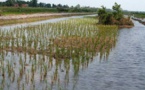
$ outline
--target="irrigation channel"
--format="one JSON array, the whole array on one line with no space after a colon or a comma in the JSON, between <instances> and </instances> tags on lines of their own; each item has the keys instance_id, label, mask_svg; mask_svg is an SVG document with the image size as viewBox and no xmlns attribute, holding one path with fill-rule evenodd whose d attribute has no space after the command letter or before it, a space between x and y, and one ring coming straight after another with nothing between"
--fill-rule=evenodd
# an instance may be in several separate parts
<instances>
[{"instance_id":1,"label":"irrigation channel","mask_svg":"<svg viewBox=\"0 0 145 90\"><path fill-rule=\"evenodd\" d=\"M145 90L145 33L145 26L136 21L133 21L135 25L133 28L127 29L122 29L118 30L117 26L100 26L90 25L90 23L96 23L96 20L90 19L79 19L83 17L78 16L77 19L63 18L50 20L39 22L34 23L28 26L26 24L20 25L13 25L11 28L13 30L6 30L10 28L8 25L0 28L5 30L0 30L0 90ZM12 28L15 28L14 31Z\"/></svg>"},{"instance_id":2,"label":"irrigation channel","mask_svg":"<svg viewBox=\"0 0 145 90\"><path fill-rule=\"evenodd\" d=\"M1 25L0 29L6 29L7 30L13 28L19 27L23 27L28 26L41 24L46 23L54 23L59 21L66 20L73 18L83 18L85 16L96 16L95 13L94 15L90 15L76 16L64 17L60 18L52 19L45 20L36 22L25 23L19 24L15 24L2 26Z\"/></svg>"}]
</instances>

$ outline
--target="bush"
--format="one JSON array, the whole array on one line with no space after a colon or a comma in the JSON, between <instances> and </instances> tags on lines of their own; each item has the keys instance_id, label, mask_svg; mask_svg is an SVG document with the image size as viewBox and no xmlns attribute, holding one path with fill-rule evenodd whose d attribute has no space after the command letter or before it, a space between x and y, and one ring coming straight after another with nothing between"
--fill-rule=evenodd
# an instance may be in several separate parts
<instances>
[{"instance_id":1,"label":"bush","mask_svg":"<svg viewBox=\"0 0 145 90\"><path fill-rule=\"evenodd\" d=\"M99 22L100 24L111 25L133 25L133 23L130 19L130 17L126 18L123 17L123 14L121 8L119 4L115 3L116 4L112 7L113 11L114 12L107 12L105 7L103 5L102 8L98 10Z\"/></svg>"}]
</instances>

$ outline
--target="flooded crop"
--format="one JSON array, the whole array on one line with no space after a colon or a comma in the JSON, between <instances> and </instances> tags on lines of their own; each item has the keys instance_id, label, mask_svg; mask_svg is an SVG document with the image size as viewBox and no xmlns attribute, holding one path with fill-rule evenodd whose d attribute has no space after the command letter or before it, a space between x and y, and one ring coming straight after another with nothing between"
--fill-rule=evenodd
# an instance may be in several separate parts
<instances>
[{"instance_id":1,"label":"flooded crop","mask_svg":"<svg viewBox=\"0 0 145 90\"><path fill-rule=\"evenodd\" d=\"M25 27L17 28L10 30L0 30L0 89L9 90L7 89L14 90L49 90L53 89L62 90L68 88L70 82L73 82L74 84L73 88L76 84L79 71L84 69L88 67L89 63L93 61L95 56L100 56L100 60L105 59L108 57L110 51L114 47L116 42L118 29L117 26L112 26L96 25L97 20L89 18L84 18L82 19L72 19L55 23L49 23L38 25Z\"/></svg>"}]
</instances>

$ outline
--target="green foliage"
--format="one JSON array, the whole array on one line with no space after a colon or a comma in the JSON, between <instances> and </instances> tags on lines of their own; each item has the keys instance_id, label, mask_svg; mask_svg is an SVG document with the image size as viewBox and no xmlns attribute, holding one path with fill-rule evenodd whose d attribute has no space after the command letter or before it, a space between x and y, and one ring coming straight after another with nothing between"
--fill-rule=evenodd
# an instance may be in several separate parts
<instances>
[{"instance_id":1,"label":"green foliage","mask_svg":"<svg viewBox=\"0 0 145 90\"><path fill-rule=\"evenodd\" d=\"M15 4L18 4L21 8L22 4L29 4L29 2L21 1L22 0L17 0Z\"/></svg>"},{"instance_id":2,"label":"green foliage","mask_svg":"<svg viewBox=\"0 0 145 90\"><path fill-rule=\"evenodd\" d=\"M123 13L121 7L122 6L116 3L115 4L112 8L113 10L113 12L107 12L106 8L103 6L101 6L103 7L98 10L99 21L99 24L112 25L133 25L132 20L131 22L129 17L129 19L127 19L123 17Z\"/></svg>"},{"instance_id":3,"label":"green foliage","mask_svg":"<svg viewBox=\"0 0 145 90\"><path fill-rule=\"evenodd\" d=\"M38 0L33 0L30 2L30 6L35 7L37 7L37 4Z\"/></svg>"},{"instance_id":4,"label":"green foliage","mask_svg":"<svg viewBox=\"0 0 145 90\"><path fill-rule=\"evenodd\" d=\"M131 12L131 14L138 18L145 18L145 12Z\"/></svg>"},{"instance_id":5,"label":"green foliage","mask_svg":"<svg viewBox=\"0 0 145 90\"><path fill-rule=\"evenodd\" d=\"M6 5L9 6L13 6L15 2L15 0L6 0Z\"/></svg>"},{"instance_id":6,"label":"green foliage","mask_svg":"<svg viewBox=\"0 0 145 90\"><path fill-rule=\"evenodd\" d=\"M34 13L32 12L36 13L34 12L38 13L41 12L45 11L44 12L48 11L48 12L50 11L45 9L48 8L54 12L54 11L57 12L97 12L97 8L86 6L82 7L78 4L79 5L69 7L68 5L56 4L45 3L41 2L37 3L39 1L37 0L31 0L27 1L21 0L8 0L5 2L0 2L0 8L1 6L0 10L4 7L2 6L6 6L10 8L5 8L5 10L1 10L8 13L16 14L19 13L32 13L30 12ZM40 8L43 10L38 9L40 10L37 11L38 8L31 10L28 8L27 9L27 6L29 7L42 7L44 8ZM23 8L20 7L24 7L26 8L25 10L29 9L28 10L28 12L23 11ZM28 5L26 6L26 7L22 5L25 5L23 4ZM19 7L18 9L16 8ZM17 10L12 10L15 9Z\"/></svg>"},{"instance_id":7,"label":"green foliage","mask_svg":"<svg viewBox=\"0 0 145 90\"><path fill-rule=\"evenodd\" d=\"M28 14L35 13L48 12L57 12L57 9L55 8L42 8L36 7L38 8L27 7L23 8L19 7L18 8L14 7L1 7L0 10L2 15L13 14Z\"/></svg>"},{"instance_id":8,"label":"green foliage","mask_svg":"<svg viewBox=\"0 0 145 90\"><path fill-rule=\"evenodd\" d=\"M99 22L99 23L104 24L109 24L110 23L110 19L112 16L112 14L107 12L105 7L103 5L102 8L98 10Z\"/></svg>"},{"instance_id":9,"label":"green foliage","mask_svg":"<svg viewBox=\"0 0 145 90\"><path fill-rule=\"evenodd\" d=\"M21 7L0 7L0 15L16 14L28 14L37 13L41 13L45 12L43 13L47 12L45 13L50 12L92 12L90 13L95 12L98 10L95 8L82 8L78 9L72 8L66 8L60 7L54 8L40 7L35 7L37 8L31 7L23 7L25 8Z\"/></svg>"},{"instance_id":10,"label":"green foliage","mask_svg":"<svg viewBox=\"0 0 145 90\"><path fill-rule=\"evenodd\" d=\"M113 10L113 14L116 20L121 20L119 19L123 18L123 13L121 9L121 5L120 5L116 3L115 4L112 8Z\"/></svg>"},{"instance_id":11,"label":"green foliage","mask_svg":"<svg viewBox=\"0 0 145 90\"><path fill-rule=\"evenodd\" d=\"M107 13L106 9L103 5L102 8L98 10L98 15L100 16Z\"/></svg>"}]
</instances>

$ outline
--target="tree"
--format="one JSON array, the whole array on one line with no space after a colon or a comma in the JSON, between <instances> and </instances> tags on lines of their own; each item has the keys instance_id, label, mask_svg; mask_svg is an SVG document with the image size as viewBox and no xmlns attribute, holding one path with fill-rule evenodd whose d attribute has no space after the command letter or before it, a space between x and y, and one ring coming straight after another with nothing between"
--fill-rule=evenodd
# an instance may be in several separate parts
<instances>
[{"instance_id":1,"label":"tree","mask_svg":"<svg viewBox=\"0 0 145 90\"><path fill-rule=\"evenodd\" d=\"M115 2L115 4L112 8L113 10L113 14L116 20L121 20L119 19L123 18L123 13L121 7L121 5L120 5Z\"/></svg>"},{"instance_id":2,"label":"tree","mask_svg":"<svg viewBox=\"0 0 145 90\"><path fill-rule=\"evenodd\" d=\"M31 6L33 7L37 7L37 2L39 1L35 0L31 0Z\"/></svg>"},{"instance_id":3,"label":"tree","mask_svg":"<svg viewBox=\"0 0 145 90\"><path fill-rule=\"evenodd\" d=\"M102 6L101 7L103 8L98 9L98 16L100 16L107 13L106 11L106 7Z\"/></svg>"},{"instance_id":4,"label":"tree","mask_svg":"<svg viewBox=\"0 0 145 90\"><path fill-rule=\"evenodd\" d=\"M78 4L74 7L78 9L81 7L80 4Z\"/></svg>"},{"instance_id":5,"label":"tree","mask_svg":"<svg viewBox=\"0 0 145 90\"><path fill-rule=\"evenodd\" d=\"M69 8L69 6L67 5L63 5L63 8Z\"/></svg>"},{"instance_id":6,"label":"tree","mask_svg":"<svg viewBox=\"0 0 145 90\"><path fill-rule=\"evenodd\" d=\"M108 22L107 21L106 19L108 14L106 10L106 7L102 6L103 7L98 10L99 22L100 24L104 24Z\"/></svg>"},{"instance_id":7,"label":"tree","mask_svg":"<svg viewBox=\"0 0 145 90\"><path fill-rule=\"evenodd\" d=\"M41 2L37 5L40 7L45 7L46 5L46 4Z\"/></svg>"},{"instance_id":8,"label":"tree","mask_svg":"<svg viewBox=\"0 0 145 90\"><path fill-rule=\"evenodd\" d=\"M46 5L47 8L51 8L51 4L49 3L47 4Z\"/></svg>"},{"instance_id":9,"label":"tree","mask_svg":"<svg viewBox=\"0 0 145 90\"><path fill-rule=\"evenodd\" d=\"M52 8L57 8L57 5L53 4L52 3Z\"/></svg>"},{"instance_id":10,"label":"tree","mask_svg":"<svg viewBox=\"0 0 145 90\"><path fill-rule=\"evenodd\" d=\"M62 8L62 6L63 5L59 4L58 3L57 8Z\"/></svg>"},{"instance_id":11,"label":"tree","mask_svg":"<svg viewBox=\"0 0 145 90\"><path fill-rule=\"evenodd\" d=\"M112 8L113 9L113 13L109 12L107 12L106 8L103 6L101 6L103 7L98 10L99 22L101 24L108 24L106 25L111 24L119 24L119 19L120 21L123 17L123 14L121 8L121 6L116 3L115 4Z\"/></svg>"},{"instance_id":12,"label":"tree","mask_svg":"<svg viewBox=\"0 0 145 90\"><path fill-rule=\"evenodd\" d=\"M9 6L13 6L15 2L15 0L6 0L6 5Z\"/></svg>"},{"instance_id":13,"label":"tree","mask_svg":"<svg viewBox=\"0 0 145 90\"><path fill-rule=\"evenodd\" d=\"M22 0L17 0L16 3L20 6L22 6L22 4L26 4L28 3Z\"/></svg>"},{"instance_id":14,"label":"tree","mask_svg":"<svg viewBox=\"0 0 145 90\"><path fill-rule=\"evenodd\" d=\"M103 7L98 10L99 22L100 24L111 25L129 25L133 26L133 24L131 20L130 19L129 17L128 19L123 17L123 13L120 5L116 3L115 4L112 8L113 10L113 12L109 11L111 12L108 11L108 13L106 9L104 6L101 6Z\"/></svg>"}]
</instances>

